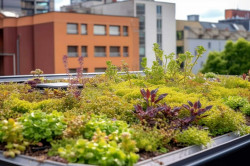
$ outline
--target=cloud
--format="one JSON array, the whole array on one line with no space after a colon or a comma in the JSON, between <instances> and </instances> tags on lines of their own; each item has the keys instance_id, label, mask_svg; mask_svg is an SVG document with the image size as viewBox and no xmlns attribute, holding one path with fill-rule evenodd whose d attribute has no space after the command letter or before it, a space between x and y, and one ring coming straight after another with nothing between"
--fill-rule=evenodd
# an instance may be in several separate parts
<instances>
[{"instance_id":1,"label":"cloud","mask_svg":"<svg viewBox=\"0 0 250 166\"><path fill-rule=\"evenodd\" d=\"M70 0L55 0L55 10L58 11L59 11L61 6L65 5L69 5L70 4Z\"/></svg>"},{"instance_id":2,"label":"cloud","mask_svg":"<svg viewBox=\"0 0 250 166\"><path fill-rule=\"evenodd\" d=\"M203 13L201 13L201 17L204 18L208 19L211 18L217 18L225 16L224 15L224 11L222 10L216 9L213 9L209 10Z\"/></svg>"}]
</instances>

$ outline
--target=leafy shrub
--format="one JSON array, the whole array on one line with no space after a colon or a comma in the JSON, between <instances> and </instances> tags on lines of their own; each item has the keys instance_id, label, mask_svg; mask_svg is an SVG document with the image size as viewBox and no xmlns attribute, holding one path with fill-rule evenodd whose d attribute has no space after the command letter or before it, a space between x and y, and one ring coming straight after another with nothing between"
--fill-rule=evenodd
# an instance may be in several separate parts
<instances>
[{"instance_id":1,"label":"leafy shrub","mask_svg":"<svg viewBox=\"0 0 250 166\"><path fill-rule=\"evenodd\" d=\"M25 142L23 138L22 131L22 125L19 123L14 121L14 119L9 119L8 121L6 120L1 121L0 124L0 142L5 143L7 143L8 144L4 147L8 150L3 153L5 157L15 157L16 154L19 154L26 149L26 147L28 144L28 142Z\"/></svg>"},{"instance_id":2,"label":"leafy shrub","mask_svg":"<svg viewBox=\"0 0 250 166\"><path fill-rule=\"evenodd\" d=\"M166 131L161 129L144 127L145 126L135 125L137 126L132 126L132 130L133 130L132 134L132 138L137 142L136 146L141 150L144 150L150 152L163 151L167 151L167 149L165 147L170 141L173 136L173 130L170 130Z\"/></svg>"},{"instance_id":3,"label":"leafy shrub","mask_svg":"<svg viewBox=\"0 0 250 166\"><path fill-rule=\"evenodd\" d=\"M130 137L129 133L123 133L121 136L121 141L119 144L106 138L106 134L99 131L95 134L95 138L91 141L90 141L83 139L79 139L75 142L72 143L74 144L68 144L64 147L60 147L58 150L60 156L66 159L70 162L77 163L81 163L98 165L111 166L131 166L135 163L136 163L138 159L138 154L137 156L134 152L138 151L135 145L135 141L132 141Z\"/></svg>"},{"instance_id":4,"label":"leafy shrub","mask_svg":"<svg viewBox=\"0 0 250 166\"><path fill-rule=\"evenodd\" d=\"M186 130L185 130L178 134L177 135L175 138L179 143L182 143L186 145L202 145L206 146L210 141L211 143L211 137L209 136L209 132L205 130L201 130L195 127L190 127Z\"/></svg>"},{"instance_id":5,"label":"leafy shrub","mask_svg":"<svg viewBox=\"0 0 250 166\"><path fill-rule=\"evenodd\" d=\"M243 113L244 114L250 116L250 104L245 104L241 109L241 110Z\"/></svg>"},{"instance_id":6,"label":"leafy shrub","mask_svg":"<svg viewBox=\"0 0 250 166\"><path fill-rule=\"evenodd\" d=\"M103 116L96 116L94 117L86 123L84 129L83 133L84 137L88 139L92 139L93 136L96 131L99 130L105 133L107 134L105 135L110 135L114 133L118 136L122 133L128 131L128 125L123 121L113 119L113 120L107 118Z\"/></svg>"},{"instance_id":7,"label":"leafy shrub","mask_svg":"<svg viewBox=\"0 0 250 166\"><path fill-rule=\"evenodd\" d=\"M204 77L207 78L216 78L217 77L215 73L211 72L207 72L209 73L205 73Z\"/></svg>"},{"instance_id":8,"label":"leafy shrub","mask_svg":"<svg viewBox=\"0 0 250 166\"><path fill-rule=\"evenodd\" d=\"M208 127L211 134L215 136L216 135L220 135L228 132L235 131L236 131L241 128L242 125L245 124L245 119L242 113L240 112L235 112L235 111L224 106L216 106L218 107L212 110L214 111L208 111L208 112L204 114L207 115L207 116L199 121L200 124Z\"/></svg>"},{"instance_id":9,"label":"leafy shrub","mask_svg":"<svg viewBox=\"0 0 250 166\"><path fill-rule=\"evenodd\" d=\"M229 96L226 100L225 104L229 106L230 108L235 109L239 109L239 108L244 106L244 105L248 103L248 100L244 98L237 96Z\"/></svg>"},{"instance_id":10,"label":"leafy shrub","mask_svg":"<svg viewBox=\"0 0 250 166\"><path fill-rule=\"evenodd\" d=\"M42 140L50 141L57 136L58 136L62 135L63 131L66 127L66 125L64 121L64 118L62 114L55 111L49 114L47 114L39 110L37 110L30 113L24 114L20 119L20 121L23 126L23 134L24 138L25 138L32 141L38 142Z\"/></svg>"}]
</instances>

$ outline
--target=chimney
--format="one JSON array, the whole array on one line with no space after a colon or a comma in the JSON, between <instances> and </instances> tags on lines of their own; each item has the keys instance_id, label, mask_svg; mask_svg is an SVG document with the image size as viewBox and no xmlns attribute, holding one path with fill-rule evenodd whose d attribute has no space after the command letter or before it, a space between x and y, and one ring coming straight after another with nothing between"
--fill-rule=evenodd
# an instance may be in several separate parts
<instances>
[{"instance_id":1,"label":"chimney","mask_svg":"<svg viewBox=\"0 0 250 166\"><path fill-rule=\"evenodd\" d=\"M187 17L188 21L199 21L199 15L188 15Z\"/></svg>"}]
</instances>

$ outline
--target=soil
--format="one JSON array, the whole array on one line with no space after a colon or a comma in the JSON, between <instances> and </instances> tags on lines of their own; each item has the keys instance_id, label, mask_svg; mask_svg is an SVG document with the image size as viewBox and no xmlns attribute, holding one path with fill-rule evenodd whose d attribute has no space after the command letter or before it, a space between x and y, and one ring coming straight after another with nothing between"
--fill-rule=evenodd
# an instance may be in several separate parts
<instances>
[{"instance_id":1,"label":"soil","mask_svg":"<svg viewBox=\"0 0 250 166\"><path fill-rule=\"evenodd\" d=\"M250 126L250 116L246 116L246 125Z\"/></svg>"}]
</instances>

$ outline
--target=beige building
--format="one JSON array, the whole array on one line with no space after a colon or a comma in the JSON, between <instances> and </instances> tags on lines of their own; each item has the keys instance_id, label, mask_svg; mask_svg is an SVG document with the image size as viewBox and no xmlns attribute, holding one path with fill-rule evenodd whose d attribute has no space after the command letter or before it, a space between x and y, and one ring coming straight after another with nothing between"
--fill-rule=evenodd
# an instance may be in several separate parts
<instances>
[{"instance_id":1,"label":"beige building","mask_svg":"<svg viewBox=\"0 0 250 166\"><path fill-rule=\"evenodd\" d=\"M245 38L246 40L250 40L250 33L242 25L230 23L219 23L201 22L200 23L196 16L196 19L186 21L182 20L176 20L176 31L177 37L176 44L177 48L176 49L177 54L187 52L185 51L190 51L193 55L197 54L195 50L199 45L203 46L207 50L203 56L198 60L197 65L195 65L193 69L193 73L198 73L201 68L202 68L204 63L206 63L207 58L209 51L223 51L227 40L231 40L235 41L240 38Z\"/></svg>"}]
</instances>

